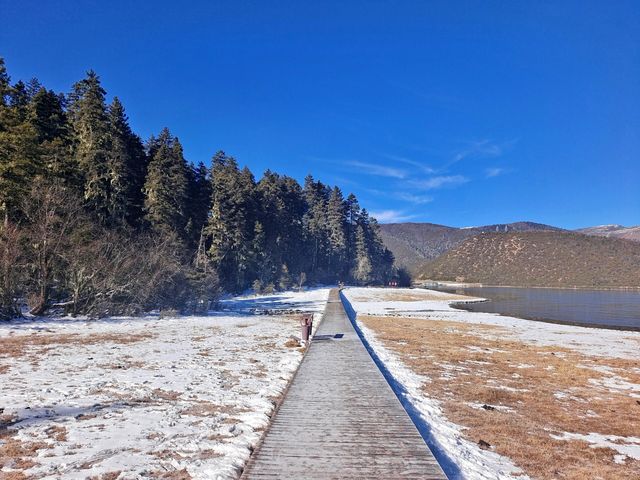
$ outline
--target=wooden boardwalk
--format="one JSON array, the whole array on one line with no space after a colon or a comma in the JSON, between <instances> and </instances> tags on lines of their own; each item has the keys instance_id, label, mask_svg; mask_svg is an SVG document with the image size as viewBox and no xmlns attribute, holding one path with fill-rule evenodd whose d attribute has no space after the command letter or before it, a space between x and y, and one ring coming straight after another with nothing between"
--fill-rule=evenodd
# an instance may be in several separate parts
<instances>
[{"instance_id":1,"label":"wooden boardwalk","mask_svg":"<svg viewBox=\"0 0 640 480\"><path fill-rule=\"evenodd\" d=\"M289 479L302 480L325 479L447 479L399 401L360 340L345 312L337 290L332 289L323 319L312 343L296 375L261 444L251 457L241 479ZM344 334L342 338L318 338L331 337L336 334Z\"/></svg>"}]
</instances>

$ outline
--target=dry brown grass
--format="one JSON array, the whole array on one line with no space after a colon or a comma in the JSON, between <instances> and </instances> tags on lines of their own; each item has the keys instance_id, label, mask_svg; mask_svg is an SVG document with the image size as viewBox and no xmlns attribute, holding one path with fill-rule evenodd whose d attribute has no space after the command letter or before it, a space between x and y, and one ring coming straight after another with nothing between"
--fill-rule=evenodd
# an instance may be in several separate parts
<instances>
[{"instance_id":1,"label":"dry brown grass","mask_svg":"<svg viewBox=\"0 0 640 480\"><path fill-rule=\"evenodd\" d=\"M88 480L117 480L121 473L121 471L112 471L114 472L109 472L96 476L94 476L88 477Z\"/></svg>"},{"instance_id":2,"label":"dry brown grass","mask_svg":"<svg viewBox=\"0 0 640 480\"><path fill-rule=\"evenodd\" d=\"M181 415L186 415L202 417L206 417L223 414L232 416L251 411L252 410L241 407L226 405L221 405L206 401L198 401L181 411Z\"/></svg>"},{"instance_id":3,"label":"dry brown grass","mask_svg":"<svg viewBox=\"0 0 640 480\"><path fill-rule=\"evenodd\" d=\"M4 472L0 471L0 480L29 480L29 476L28 478L24 473L16 471Z\"/></svg>"},{"instance_id":4,"label":"dry brown grass","mask_svg":"<svg viewBox=\"0 0 640 480\"><path fill-rule=\"evenodd\" d=\"M139 361L133 361L124 359L115 363L110 363L102 364L98 365L98 368L109 370L127 370L131 368L140 369L146 366L145 362Z\"/></svg>"},{"instance_id":5,"label":"dry brown grass","mask_svg":"<svg viewBox=\"0 0 640 480\"><path fill-rule=\"evenodd\" d=\"M195 403L181 411L182 415L198 416L202 417L206 417L220 414L231 408L227 407L221 406L220 405L205 401L201 401L196 403Z\"/></svg>"},{"instance_id":6,"label":"dry brown grass","mask_svg":"<svg viewBox=\"0 0 640 480\"><path fill-rule=\"evenodd\" d=\"M212 449L205 449L207 450L202 450L198 452L195 456L195 458L201 460L205 460L215 458L219 458L225 455L216 451Z\"/></svg>"},{"instance_id":7,"label":"dry brown grass","mask_svg":"<svg viewBox=\"0 0 640 480\"><path fill-rule=\"evenodd\" d=\"M151 398L155 400L159 400L170 401L172 402L178 400L182 395L180 392L155 388L151 393Z\"/></svg>"},{"instance_id":8,"label":"dry brown grass","mask_svg":"<svg viewBox=\"0 0 640 480\"><path fill-rule=\"evenodd\" d=\"M162 470L157 470L150 473L150 478L166 480L191 480L192 478L186 469L182 469L180 470L172 470L168 471Z\"/></svg>"},{"instance_id":9,"label":"dry brown grass","mask_svg":"<svg viewBox=\"0 0 640 480\"><path fill-rule=\"evenodd\" d=\"M68 433L66 427L58 425L54 425L47 428L45 432L49 438L55 441L62 442L66 442Z\"/></svg>"},{"instance_id":10,"label":"dry brown grass","mask_svg":"<svg viewBox=\"0 0 640 480\"><path fill-rule=\"evenodd\" d=\"M464 435L473 442L487 442L493 450L510 458L531 477L539 479L584 479L625 480L640 477L640 462L628 458L624 464L615 464L613 456L618 452L604 448L589 448L587 442L556 440L549 435L566 431L584 434L595 432L608 435L637 436L640 431L640 406L635 399L620 391L611 391L597 383L610 375L593 370L593 367L610 367L612 373L640 385L640 360L629 360L589 357L567 349L534 346L510 339L507 331L499 327L445 321L365 316L360 318L388 348L397 353L412 370L431 379L424 387L425 393L440 400L445 414L450 420L465 427ZM471 404L507 408L497 409L472 408ZM564 392L564 399L553 396L558 392Z\"/></svg>"},{"instance_id":11,"label":"dry brown grass","mask_svg":"<svg viewBox=\"0 0 640 480\"><path fill-rule=\"evenodd\" d=\"M17 432L4 430L0 434L0 469L6 467L20 471L26 470L36 465L36 463L33 459L39 450L51 447L45 442L37 442L23 441L12 436Z\"/></svg>"},{"instance_id":12,"label":"dry brown grass","mask_svg":"<svg viewBox=\"0 0 640 480\"><path fill-rule=\"evenodd\" d=\"M290 348L298 348L302 345L300 343L297 339L293 338L289 338L284 344L285 347Z\"/></svg>"}]
</instances>

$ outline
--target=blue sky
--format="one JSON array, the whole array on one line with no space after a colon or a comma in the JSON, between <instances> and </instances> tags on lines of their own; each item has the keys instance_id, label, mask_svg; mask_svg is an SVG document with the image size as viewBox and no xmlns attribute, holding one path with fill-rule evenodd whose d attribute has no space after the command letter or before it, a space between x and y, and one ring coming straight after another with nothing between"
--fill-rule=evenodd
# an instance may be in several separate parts
<instances>
[{"instance_id":1,"label":"blue sky","mask_svg":"<svg viewBox=\"0 0 640 480\"><path fill-rule=\"evenodd\" d=\"M118 95L125 104L133 127L144 139L167 125L182 141L189 161L207 161L220 148L250 167L258 177L267 168L302 179L307 173L355 194L382 221L423 221L458 226L529 220L571 228L605 223L640 224L640 4L636 1L441 1L330 1L129 2L0 0L0 51L14 80L36 76L48 87L64 92L91 67L98 72L109 95Z\"/></svg>"}]
</instances>

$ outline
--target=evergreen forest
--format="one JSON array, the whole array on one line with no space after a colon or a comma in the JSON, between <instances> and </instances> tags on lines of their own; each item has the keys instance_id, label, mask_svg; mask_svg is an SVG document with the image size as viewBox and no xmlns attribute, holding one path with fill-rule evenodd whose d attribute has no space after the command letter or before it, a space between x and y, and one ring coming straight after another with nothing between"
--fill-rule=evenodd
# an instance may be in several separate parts
<instances>
[{"instance_id":1,"label":"evergreen forest","mask_svg":"<svg viewBox=\"0 0 640 480\"><path fill-rule=\"evenodd\" d=\"M307 175L302 186L293 178L267 170L260 179L221 150L214 155L209 166L202 162L194 164L185 159L179 139L166 128L144 142L132 129L123 104L116 96L109 100L97 74L91 70L66 93L50 91L37 80L12 82L0 57L0 318L14 318L26 309L35 316L54 312L94 316L136 314L156 309L192 312L207 310L222 292L269 292L322 283L384 284L396 275L392 253L382 244L377 222L359 204L357 198Z\"/></svg>"}]
</instances>

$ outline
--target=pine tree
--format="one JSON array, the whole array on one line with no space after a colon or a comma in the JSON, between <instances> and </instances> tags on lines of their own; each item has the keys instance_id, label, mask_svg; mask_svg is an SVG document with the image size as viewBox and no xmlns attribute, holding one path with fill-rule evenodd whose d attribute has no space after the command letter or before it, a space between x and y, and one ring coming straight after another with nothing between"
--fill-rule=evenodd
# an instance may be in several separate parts
<instances>
[{"instance_id":1,"label":"pine tree","mask_svg":"<svg viewBox=\"0 0 640 480\"><path fill-rule=\"evenodd\" d=\"M86 204L98 217L103 223L107 223L109 219L110 188L109 155L108 147L109 137L109 121L105 99L106 92L102 87L98 76L94 71L89 71L86 78L74 84L70 99L69 114L74 131L75 143L75 157L80 169L84 174L84 197Z\"/></svg>"},{"instance_id":2,"label":"pine tree","mask_svg":"<svg viewBox=\"0 0 640 480\"><path fill-rule=\"evenodd\" d=\"M295 273L300 272L306 260L304 253L304 236L302 226L302 217L305 211L305 204L300 186L293 178L279 175L267 169L257 186L257 190L260 220L265 229L265 250L269 260L268 268L263 270L263 274L267 272L269 277L266 281L278 283L284 264Z\"/></svg>"},{"instance_id":3,"label":"pine tree","mask_svg":"<svg viewBox=\"0 0 640 480\"><path fill-rule=\"evenodd\" d=\"M20 216L20 200L26 196L30 189L30 181L43 170L39 155L37 131L27 120L29 97L24 83L19 82L12 86L3 61L0 57L0 214L5 222Z\"/></svg>"},{"instance_id":4,"label":"pine tree","mask_svg":"<svg viewBox=\"0 0 640 480\"><path fill-rule=\"evenodd\" d=\"M212 186L210 172L206 165L201 162L195 167L190 167L189 184L189 195L190 193L189 203L190 233L194 240L199 239L205 226L206 226L211 207L212 195Z\"/></svg>"},{"instance_id":5,"label":"pine tree","mask_svg":"<svg viewBox=\"0 0 640 480\"><path fill-rule=\"evenodd\" d=\"M231 291L241 291L249 285L251 271L255 269L252 245L256 224L255 181L249 169L239 170L236 160L222 152L218 152L213 158L212 169L213 200L207 228L210 244L209 254L218 272L221 284Z\"/></svg>"},{"instance_id":6,"label":"pine tree","mask_svg":"<svg viewBox=\"0 0 640 480\"><path fill-rule=\"evenodd\" d=\"M27 108L30 100L30 93L26 84L22 81L18 81L12 86L10 94L10 105L14 111L18 119L18 123L25 120L27 112Z\"/></svg>"},{"instance_id":7,"label":"pine tree","mask_svg":"<svg viewBox=\"0 0 640 480\"><path fill-rule=\"evenodd\" d=\"M8 105L9 100L9 96L11 84L10 83L11 81L7 71L4 58L0 56L0 107L4 107Z\"/></svg>"},{"instance_id":8,"label":"pine tree","mask_svg":"<svg viewBox=\"0 0 640 480\"><path fill-rule=\"evenodd\" d=\"M355 266L352 275L355 281L360 284L367 284L371 279L372 267L371 260L367 246L367 241L365 232L365 228L363 224L358 224L356 228L355 255Z\"/></svg>"},{"instance_id":9,"label":"pine tree","mask_svg":"<svg viewBox=\"0 0 640 480\"><path fill-rule=\"evenodd\" d=\"M352 265L355 251L355 232L360 212L360 207L356 196L351 192L345 201L346 242L347 248L346 254L347 260Z\"/></svg>"},{"instance_id":10,"label":"pine tree","mask_svg":"<svg viewBox=\"0 0 640 480\"><path fill-rule=\"evenodd\" d=\"M259 209L258 215L261 228L260 235L254 242L254 250L260 247L256 241L260 238L262 252L256 252L256 258L260 261L257 266L259 279L264 283L275 282L279 274L278 270L282 264L283 248L282 240L285 235L285 206L282 196L280 176L267 170L257 185L256 192Z\"/></svg>"},{"instance_id":11,"label":"pine tree","mask_svg":"<svg viewBox=\"0 0 640 480\"><path fill-rule=\"evenodd\" d=\"M274 277L273 258L266 246L266 233L262 223L259 221L255 221L251 250L251 259L250 261L253 267L249 275L260 281L264 285L270 283Z\"/></svg>"},{"instance_id":12,"label":"pine tree","mask_svg":"<svg viewBox=\"0 0 640 480\"><path fill-rule=\"evenodd\" d=\"M52 181L60 182L64 185L79 193L82 191L82 177L78 167L72 155L72 137L67 115L64 109L64 97L42 87L31 97L28 114L28 120L35 130L39 147L40 161L44 169L44 174Z\"/></svg>"},{"instance_id":13,"label":"pine tree","mask_svg":"<svg viewBox=\"0 0 640 480\"><path fill-rule=\"evenodd\" d=\"M279 244L281 255L281 261L286 265L287 269L291 275L297 275L307 268L308 260L308 244L305 239L303 223L303 219L306 207L302 188L295 179L287 176L280 177L280 194L283 205L280 218L280 226L281 232L279 236Z\"/></svg>"},{"instance_id":14,"label":"pine tree","mask_svg":"<svg viewBox=\"0 0 640 480\"><path fill-rule=\"evenodd\" d=\"M172 235L185 242L189 241L185 230L188 220L188 204L189 198L188 187L187 164L184 158L182 147L178 139L172 136L166 127L157 138L152 138L149 143L149 154L150 158L147 177L144 187L145 199L145 219L156 233L164 235Z\"/></svg>"},{"instance_id":15,"label":"pine tree","mask_svg":"<svg viewBox=\"0 0 640 480\"><path fill-rule=\"evenodd\" d=\"M393 275L393 269L394 259L393 255L386 247L383 242L380 232L380 228L375 218L369 218L368 236L369 248L372 264L372 274L373 278L376 283L385 284Z\"/></svg>"},{"instance_id":16,"label":"pine tree","mask_svg":"<svg viewBox=\"0 0 640 480\"><path fill-rule=\"evenodd\" d=\"M131 130L126 113L122 104L115 96L108 110L109 126L107 163L109 184L109 192L107 208L110 223L116 225L127 223L136 226L142 216L143 203L143 192L146 169L146 157L140 140Z\"/></svg>"},{"instance_id":17,"label":"pine tree","mask_svg":"<svg viewBox=\"0 0 640 480\"><path fill-rule=\"evenodd\" d=\"M342 193L338 187L333 187L327 203L327 222L326 227L330 250L330 256L329 265L335 275L341 277L348 272L344 272L344 262L347 249L347 241L345 231L346 216L345 213Z\"/></svg>"},{"instance_id":18,"label":"pine tree","mask_svg":"<svg viewBox=\"0 0 640 480\"><path fill-rule=\"evenodd\" d=\"M322 276L326 274L325 269L327 265L326 261L329 241L327 237L327 202L328 192L326 187L320 182L314 181L313 177L309 175L305 178L304 193L304 197L307 205L307 209L304 215L303 220L305 235L311 250L310 268L309 269L312 276Z\"/></svg>"}]
</instances>

